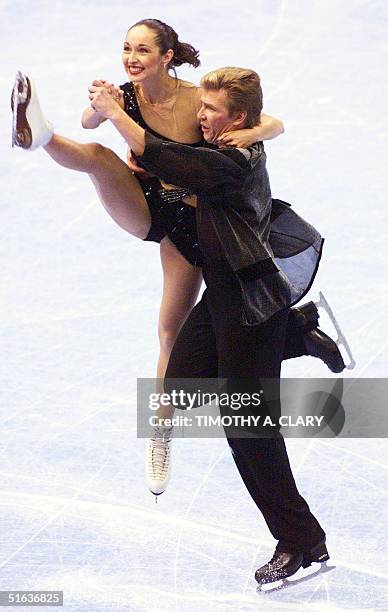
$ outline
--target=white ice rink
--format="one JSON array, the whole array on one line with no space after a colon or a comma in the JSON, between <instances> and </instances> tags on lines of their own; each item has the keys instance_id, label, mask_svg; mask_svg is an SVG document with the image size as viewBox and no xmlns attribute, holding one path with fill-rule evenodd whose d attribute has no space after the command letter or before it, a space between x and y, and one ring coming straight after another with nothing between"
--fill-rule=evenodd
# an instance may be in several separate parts
<instances>
[{"instance_id":1,"label":"white ice rink","mask_svg":"<svg viewBox=\"0 0 388 612\"><path fill-rule=\"evenodd\" d=\"M79 119L87 101L87 87L93 78L107 78L120 83L125 80L120 58L122 41L129 25L142 18L155 17L171 23L185 40L201 50L202 67L179 71L179 75L197 82L202 74L221 65L250 66L262 75L266 112L284 119L286 134L266 146L273 194L290 202L326 236L324 255L310 298L322 289L329 299L351 343L358 367L344 376L379 378L387 375L388 351L387 297L388 39L388 2L384 0L259 0L246 3L227 0L189 2L57 0L0 0L1 299L0 590L64 590L65 611L195 612L388 610L387 497L388 453L386 439L288 440L287 445L298 487L327 533L331 570L306 579L318 566L299 572L287 589L257 594L253 571L271 557L275 542L243 485L224 440L175 440L172 482L156 506L144 483L144 441L136 438L136 377L154 376L158 345L156 329L161 283L158 245L140 242L119 229L105 213L87 177L56 166L42 150L31 154L11 148L9 97L16 69L31 71L38 86L43 107L58 132L83 141L98 140L124 156L125 145L107 122L93 133L83 131ZM329 376L322 363L306 358L283 365L284 376Z\"/></svg>"}]
</instances>

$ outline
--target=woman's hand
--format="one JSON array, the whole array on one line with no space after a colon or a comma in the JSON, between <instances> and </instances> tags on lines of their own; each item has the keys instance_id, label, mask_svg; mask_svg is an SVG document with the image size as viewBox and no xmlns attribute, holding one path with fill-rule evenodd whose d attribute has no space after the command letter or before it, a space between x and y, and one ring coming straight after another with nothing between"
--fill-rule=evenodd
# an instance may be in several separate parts
<instances>
[{"instance_id":1,"label":"woman's hand","mask_svg":"<svg viewBox=\"0 0 388 612\"><path fill-rule=\"evenodd\" d=\"M275 138L284 132L284 126L281 120L261 112L260 119L260 123L249 129L244 129L226 132L220 136L217 142L220 146L233 146L242 148L246 148L257 142L268 140Z\"/></svg>"},{"instance_id":2,"label":"woman's hand","mask_svg":"<svg viewBox=\"0 0 388 612\"><path fill-rule=\"evenodd\" d=\"M122 101L122 96L119 89L113 85L105 81L95 80L89 88L89 98L92 108L104 118L109 119L116 113L118 109L122 110L122 104L119 103Z\"/></svg>"},{"instance_id":3,"label":"woman's hand","mask_svg":"<svg viewBox=\"0 0 388 612\"><path fill-rule=\"evenodd\" d=\"M110 81L96 79L92 83L92 87L104 87L113 99L120 104L121 108L124 108L124 100L123 95L124 97L123 91L119 87L114 85L115 84L108 82Z\"/></svg>"},{"instance_id":4,"label":"woman's hand","mask_svg":"<svg viewBox=\"0 0 388 612\"><path fill-rule=\"evenodd\" d=\"M154 177L155 175L147 171L138 165L137 161L132 157L132 152L130 148L131 147L128 147L127 152L127 164L131 171L135 173L138 177L140 179L145 179Z\"/></svg>"},{"instance_id":5,"label":"woman's hand","mask_svg":"<svg viewBox=\"0 0 388 612\"><path fill-rule=\"evenodd\" d=\"M239 130L231 131L223 133L217 140L216 142L220 147L225 146L233 146L241 148L246 148L257 142L257 137L256 132L252 129L241 129Z\"/></svg>"}]
</instances>

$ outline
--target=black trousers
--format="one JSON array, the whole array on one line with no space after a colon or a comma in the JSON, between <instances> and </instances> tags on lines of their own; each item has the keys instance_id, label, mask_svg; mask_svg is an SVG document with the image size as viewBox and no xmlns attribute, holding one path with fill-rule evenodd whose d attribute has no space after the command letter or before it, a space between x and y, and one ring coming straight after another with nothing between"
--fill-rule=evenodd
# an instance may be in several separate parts
<instances>
[{"instance_id":1,"label":"black trousers","mask_svg":"<svg viewBox=\"0 0 388 612\"><path fill-rule=\"evenodd\" d=\"M250 327L243 326L241 322L241 298L238 283L227 266L219 263L214 268L203 268L207 287L200 302L195 306L182 328L172 351L165 378L207 378L218 377L230 379L258 380L262 378L280 378L281 361L284 357L289 358L305 353L302 337L302 330L288 320L290 311L282 311L261 325ZM299 493L291 469L283 437L278 433L275 438L241 437L227 437L229 445L238 470L252 498L260 510L274 538L278 541L277 550L289 552L307 551L324 538L325 533L311 512L307 503Z\"/></svg>"}]
</instances>

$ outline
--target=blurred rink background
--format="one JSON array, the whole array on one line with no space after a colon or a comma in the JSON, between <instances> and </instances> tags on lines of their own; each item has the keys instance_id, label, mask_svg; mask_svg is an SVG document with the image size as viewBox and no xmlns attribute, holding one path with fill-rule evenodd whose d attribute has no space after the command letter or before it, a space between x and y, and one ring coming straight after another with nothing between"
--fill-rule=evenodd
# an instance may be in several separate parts
<instances>
[{"instance_id":1,"label":"blurred rink background","mask_svg":"<svg viewBox=\"0 0 388 612\"><path fill-rule=\"evenodd\" d=\"M388 3L383 0L260 0L248 3L214 0L194 3L145 1L141 3L62 0L1 1L0 10L1 308L0 589L64 590L65 611L194 612L387 610L387 483L388 453L385 439L335 439L287 440L290 458L298 486L326 531L333 570L310 577L318 565L299 572L289 588L256 594L253 570L271 558L275 543L240 479L224 439L174 441L173 478L157 506L144 481L144 441L136 438L136 377L153 377L158 350L157 319L162 286L158 246L136 240L117 227L102 208L87 177L56 166L43 151L28 153L11 148L9 97L16 69L30 71L36 81L44 111L60 133L84 142L97 140L125 156L125 144L107 122L94 133L81 129L80 116L88 102L87 87L95 77L122 83L121 46L128 27L140 19L153 16L171 24L184 40L201 49L201 68L179 70L179 76L197 83L206 71L226 64L252 67L262 75L265 111L284 119L286 134L266 145L273 195L289 201L326 236L323 261L309 299L323 289L350 341L358 366L343 377L381 378L387 373L387 193ZM284 364L283 376L331 376L317 360L305 358Z\"/></svg>"}]
</instances>

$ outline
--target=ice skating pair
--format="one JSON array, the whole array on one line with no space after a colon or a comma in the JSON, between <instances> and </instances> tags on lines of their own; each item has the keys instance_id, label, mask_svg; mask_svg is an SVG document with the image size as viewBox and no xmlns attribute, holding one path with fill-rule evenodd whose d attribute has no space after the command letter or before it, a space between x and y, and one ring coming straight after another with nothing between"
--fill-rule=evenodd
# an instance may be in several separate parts
<instances>
[{"instance_id":1,"label":"ice skating pair","mask_svg":"<svg viewBox=\"0 0 388 612\"><path fill-rule=\"evenodd\" d=\"M326 546L325 539L306 552L291 553L276 551L270 561L255 571L255 578L260 587L264 584L275 582L279 580L284 580L292 576L301 568L306 568L313 563L319 563L324 564L330 559Z\"/></svg>"},{"instance_id":2,"label":"ice skating pair","mask_svg":"<svg viewBox=\"0 0 388 612\"><path fill-rule=\"evenodd\" d=\"M321 359L329 368L332 372L339 373L345 368L352 369L356 365L351 353L349 345L337 322L333 313L323 294L319 293L319 300L316 304L312 302L292 310L301 321L300 325L305 327L304 341L308 355ZM13 112L12 135L12 145L31 151L50 142L54 132L52 124L46 120L41 109L35 86L30 76L18 71L12 93L11 104ZM328 314L338 334L336 342L318 328L318 307L322 307ZM346 366L339 350L341 344L349 357L349 362Z\"/></svg>"},{"instance_id":3,"label":"ice skating pair","mask_svg":"<svg viewBox=\"0 0 388 612\"><path fill-rule=\"evenodd\" d=\"M303 336L307 354L320 359L327 365L332 372L339 373L346 367L350 369L354 367L355 363L348 344L324 296L320 292L320 300L315 304L311 302L298 308L292 309L298 324L305 330ZM18 71L12 93L11 104L13 112L12 135L12 145L31 151L50 142L53 135L53 126L45 119L40 106L35 86L30 76ZM162 433L156 431L148 443L147 452L147 482L150 489L156 496L164 492L169 480L171 468L171 447L172 431ZM323 308L329 315L337 331L338 337L336 342L319 328L318 320L319 316L317 306ZM339 350L339 344L343 346L349 358L349 362L346 366Z\"/></svg>"}]
</instances>

